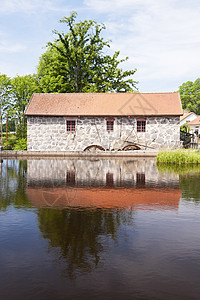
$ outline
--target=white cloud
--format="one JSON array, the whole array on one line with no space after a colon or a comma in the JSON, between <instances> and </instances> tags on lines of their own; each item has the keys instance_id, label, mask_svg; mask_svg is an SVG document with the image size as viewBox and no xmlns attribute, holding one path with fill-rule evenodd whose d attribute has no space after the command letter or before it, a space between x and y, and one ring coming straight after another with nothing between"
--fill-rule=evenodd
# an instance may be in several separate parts
<instances>
[{"instance_id":1,"label":"white cloud","mask_svg":"<svg viewBox=\"0 0 200 300\"><path fill-rule=\"evenodd\" d=\"M17 53L22 51L26 48L24 46L19 44L13 45L1 45L0 43L0 53Z\"/></svg>"},{"instance_id":2,"label":"white cloud","mask_svg":"<svg viewBox=\"0 0 200 300\"><path fill-rule=\"evenodd\" d=\"M200 63L199 57L200 49L200 37L199 33L200 23L200 2L196 0L187 1L173 0L111 0L107 1L103 0L85 0L85 4L91 9L105 14L108 21L105 23L108 31L113 42L112 47L113 50L120 50L122 57L129 56L130 60L126 67L133 68L137 67L138 70L135 75L136 79L145 84L147 81L156 83L170 80L175 82L184 80L188 80L194 77L199 77Z\"/></svg>"},{"instance_id":3,"label":"white cloud","mask_svg":"<svg viewBox=\"0 0 200 300\"><path fill-rule=\"evenodd\" d=\"M18 53L23 51L27 48L24 45L23 43L23 45L18 43L15 44L7 42L6 41L1 39L0 42L0 53Z\"/></svg>"},{"instance_id":4,"label":"white cloud","mask_svg":"<svg viewBox=\"0 0 200 300\"><path fill-rule=\"evenodd\" d=\"M0 13L7 13L7 14L19 12L32 13L34 13L39 10L52 11L62 11L67 8L62 5L63 0L59 3L58 4L59 0L56 1L56 3L52 0L21 0L1 0L0 11Z\"/></svg>"}]
</instances>

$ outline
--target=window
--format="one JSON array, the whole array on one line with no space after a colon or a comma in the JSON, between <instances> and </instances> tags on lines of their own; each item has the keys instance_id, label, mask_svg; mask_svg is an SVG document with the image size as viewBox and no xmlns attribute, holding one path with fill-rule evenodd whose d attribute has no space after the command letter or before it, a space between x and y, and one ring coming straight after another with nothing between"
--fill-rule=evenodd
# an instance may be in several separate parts
<instances>
[{"instance_id":1,"label":"window","mask_svg":"<svg viewBox=\"0 0 200 300\"><path fill-rule=\"evenodd\" d=\"M67 120L67 125L66 123L67 127L67 131L70 132L74 132L75 130L75 120Z\"/></svg>"},{"instance_id":2,"label":"window","mask_svg":"<svg viewBox=\"0 0 200 300\"><path fill-rule=\"evenodd\" d=\"M113 131L114 129L114 120L107 120L107 131Z\"/></svg>"},{"instance_id":3,"label":"window","mask_svg":"<svg viewBox=\"0 0 200 300\"><path fill-rule=\"evenodd\" d=\"M71 171L67 171L66 178L66 183L70 185L74 185L75 183L75 172L70 170Z\"/></svg>"},{"instance_id":4,"label":"window","mask_svg":"<svg viewBox=\"0 0 200 300\"><path fill-rule=\"evenodd\" d=\"M145 132L146 130L146 120L137 120L137 132Z\"/></svg>"},{"instance_id":5,"label":"window","mask_svg":"<svg viewBox=\"0 0 200 300\"><path fill-rule=\"evenodd\" d=\"M136 176L136 185L140 187L141 185L141 187L145 185L145 174L143 173L137 173Z\"/></svg>"},{"instance_id":6,"label":"window","mask_svg":"<svg viewBox=\"0 0 200 300\"><path fill-rule=\"evenodd\" d=\"M110 172L106 173L106 186L113 186L114 185L113 174L114 173L108 173Z\"/></svg>"}]
</instances>

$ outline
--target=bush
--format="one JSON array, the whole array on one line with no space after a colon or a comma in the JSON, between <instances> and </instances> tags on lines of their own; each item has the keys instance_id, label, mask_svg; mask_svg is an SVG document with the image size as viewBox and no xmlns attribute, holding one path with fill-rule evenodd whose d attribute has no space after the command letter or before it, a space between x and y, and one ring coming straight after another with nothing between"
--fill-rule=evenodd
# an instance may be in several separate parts
<instances>
[{"instance_id":1,"label":"bush","mask_svg":"<svg viewBox=\"0 0 200 300\"><path fill-rule=\"evenodd\" d=\"M17 142L16 142L13 150L19 151L20 150L27 150L27 139L23 138L19 139L18 138Z\"/></svg>"},{"instance_id":2,"label":"bush","mask_svg":"<svg viewBox=\"0 0 200 300\"><path fill-rule=\"evenodd\" d=\"M3 134L3 149L6 150L13 150L15 144L17 140L15 135L9 133L8 136L7 140L6 138L6 134Z\"/></svg>"}]
</instances>

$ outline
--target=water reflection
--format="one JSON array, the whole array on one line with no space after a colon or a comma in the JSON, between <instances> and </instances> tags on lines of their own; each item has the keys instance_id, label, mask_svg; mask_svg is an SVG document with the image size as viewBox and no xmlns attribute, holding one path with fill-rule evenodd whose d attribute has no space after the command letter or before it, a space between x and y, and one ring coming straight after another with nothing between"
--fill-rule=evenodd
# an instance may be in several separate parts
<instances>
[{"instance_id":1,"label":"water reflection","mask_svg":"<svg viewBox=\"0 0 200 300\"><path fill-rule=\"evenodd\" d=\"M147 159L129 159L93 160L63 159L55 160L31 159L27 161L5 160L1 163L0 220L0 259L1 293L2 299L66 299L82 299L83 295L88 299L98 298L105 299L198 299L200 290L198 277L200 270L199 224L200 174L198 167L186 168L156 166L155 160Z\"/></svg>"},{"instance_id":2,"label":"water reflection","mask_svg":"<svg viewBox=\"0 0 200 300\"><path fill-rule=\"evenodd\" d=\"M158 171L163 174L178 174L179 176L179 185L181 189L182 193L182 198L186 200L195 200L196 202L200 202L200 190L199 186L200 180L200 165L186 164L181 165L171 164L165 165L167 164L157 164Z\"/></svg>"},{"instance_id":3,"label":"water reflection","mask_svg":"<svg viewBox=\"0 0 200 300\"><path fill-rule=\"evenodd\" d=\"M181 193L179 189L179 179L177 174L167 175L160 174L157 169L155 164L155 160L83 160L71 159L69 160L28 160L28 179L27 194L31 203L36 207L41 208L38 211L38 217L39 227L43 237L49 241L49 246L60 253L57 256L65 260L65 275L70 278L74 278L79 274L83 274L93 271L96 267L100 268L102 261L102 256L106 251L110 240L118 242L120 232L122 225L129 226L134 224L134 214L137 209L144 210L178 210Z\"/></svg>"},{"instance_id":4,"label":"water reflection","mask_svg":"<svg viewBox=\"0 0 200 300\"><path fill-rule=\"evenodd\" d=\"M54 250L54 254L57 250L57 256L60 260L65 262L64 275L72 279L79 275L79 276L92 271L96 268L100 268L103 260L101 256L107 249L110 240L114 241L118 241L118 231L123 224L129 225L133 224L132 216L130 212L128 213L121 211L111 213L101 210L96 211L87 209L83 210L78 210L70 209L64 210L40 209L38 212L38 217L39 227L42 234L43 238L48 239L49 244Z\"/></svg>"},{"instance_id":5,"label":"water reflection","mask_svg":"<svg viewBox=\"0 0 200 300\"><path fill-rule=\"evenodd\" d=\"M27 196L24 192L27 182L27 161L15 160L1 160L0 167L0 210L6 210L8 206L12 204L13 205L17 208L25 208L31 207L31 205Z\"/></svg>"},{"instance_id":6,"label":"water reflection","mask_svg":"<svg viewBox=\"0 0 200 300\"><path fill-rule=\"evenodd\" d=\"M107 160L83 160L71 159L69 160L32 160L28 161L28 184L27 193L30 200L37 207L83 207L108 209L111 208L120 209L124 208L157 209L178 209L180 196L179 183L179 176L176 174L166 175L159 172L155 164L155 160L146 159L128 160L119 159Z\"/></svg>"}]
</instances>

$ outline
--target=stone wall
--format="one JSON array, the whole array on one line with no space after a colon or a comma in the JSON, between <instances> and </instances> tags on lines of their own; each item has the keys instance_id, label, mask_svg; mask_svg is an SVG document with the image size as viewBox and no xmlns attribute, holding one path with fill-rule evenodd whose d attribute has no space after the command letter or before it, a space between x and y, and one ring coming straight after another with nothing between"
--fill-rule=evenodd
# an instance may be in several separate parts
<instances>
[{"instance_id":1,"label":"stone wall","mask_svg":"<svg viewBox=\"0 0 200 300\"><path fill-rule=\"evenodd\" d=\"M137 144L142 149L149 149L172 148L180 146L180 134L179 117L146 117L146 132L137 132L136 123L137 125L137 119L133 117L114 117L114 130L109 132L106 129L106 118L102 117L83 117L77 118L55 117L40 117L28 116L27 129L27 134L28 150L33 151L82 151L87 147L91 145L98 145L102 147L106 150L117 150L122 149L130 143ZM76 120L76 132L66 132L66 120Z\"/></svg>"}]
</instances>

